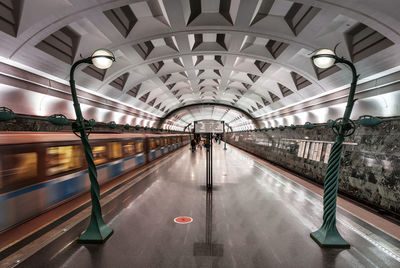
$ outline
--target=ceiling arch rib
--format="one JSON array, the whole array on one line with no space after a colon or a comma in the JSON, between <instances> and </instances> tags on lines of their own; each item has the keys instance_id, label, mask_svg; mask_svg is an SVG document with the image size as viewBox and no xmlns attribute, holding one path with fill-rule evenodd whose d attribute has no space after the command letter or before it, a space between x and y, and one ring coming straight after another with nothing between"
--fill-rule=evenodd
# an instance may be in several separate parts
<instances>
[{"instance_id":1,"label":"ceiling arch rib","mask_svg":"<svg viewBox=\"0 0 400 268\"><path fill-rule=\"evenodd\" d=\"M257 117L345 85L347 80L342 69L336 66L326 70L317 69L311 64L309 53L317 47L331 47L338 42L342 42L338 49L338 53L352 59L357 65L359 72L366 76L398 66L400 62L389 57L398 49L400 38L393 25L400 25L399 21L392 14L390 9L370 3L362 7L362 11L357 11L355 4L340 0L334 3L329 1L238 0L166 1L151 0L145 1L114 1L98 0L96 5L69 0L69 5L54 4L52 8L53 19L47 18L32 24L28 32L24 12L20 21L14 16L13 31L0 28L5 34L0 35L4 45L0 50L1 55L10 55L16 61L63 78L67 77L69 65L81 55L91 54L94 43L109 48L115 52L118 61L109 70L101 72L92 67L81 68L76 78L78 84L102 94L156 114L161 117L174 108L192 103L212 102L232 105L248 112ZM20 5L11 6L9 10L20 9L25 11L32 7L24 1L17 1ZM373 18L368 14L375 9L377 18Z\"/></svg>"},{"instance_id":2,"label":"ceiling arch rib","mask_svg":"<svg viewBox=\"0 0 400 268\"><path fill-rule=\"evenodd\" d=\"M254 85L262 74L261 71L265 71L267 69L264 65L271 66L269 63L243 57L235 62L240 62L241 70L237 71L234 65L230 69L234 70L227 73L228 83L224 92L222 89L222 94L233 91L233 94L240 94L242 95ZM221 76L228 71L224 68L220 69L214 69L218 67L213 67L210 69L193 69L197 74L198 81L194 83L200 93L206 91L209 89L213 89L217 92L220 85ZM178 82L186 82L185 89L196 88L190 84L186 75L183 75L180 80L173 81L169 78L171 74L159 73L163 75L152 74L150 77L146 77L139 81L139 85L144 81L149 79L160 78L167 88L176 95L177 91L171 87ZM297 79L302 79L302 82L306 82L306 86L311 84L309 81L295 72L289 72L286 80L280 81L276 81L277 84L286 83L292 79L292 87L296 88L297 81L294 80L293 74L296 74ZM246 69L242 67L247 66L250 70L250 72L257 72L258 68L262 69L257 74L241 72ZM125 87L124 93L130 92L131 87ZM226 101L234 102L234 98L230 100L225 98ZM205 76L208 72L208 78ZM252 64L254 68L250 68ZM264 97L268 98L268 94ZM202 68L208 68L203 66ZM287 84L285 87L289 87ZM298 92L295 89L294 92ZM265 101L260 103L266 103Z\"/></svg>"},{"instance_id":3,"label":"ceiling arch rib","mask_svg":"<svg viewBox=\"0 0 400 268\"><path fill-rule=\"evenodd\" d=\"M270 66L271 64L258 60L251 60L254 62L254 66L253 70L250 70L250 72L255 72L256 67L262 71L264 71L267 69L264 65ZM247 73L247 75L245 75L245 79L250 79L245 84L249 85L248 83L252 82L256 82L256 81L259 77L259 75L251 73ZM164 83L167 79L169 74L164 74L159 78L164 79ZM237 57L236 62L242 63L236 65L244 65L243 61L247 61L245 60L239 60L238 62ZM221 72L217 69L213 69L215 73L216 72L220 73ZM130 90L126 88L123 93L127 93L125 92ZM151 76L153 77L157 77L157 74L155 74ZM205 57L203 56L196 56L196 58L199 57ZM148 79L147 77L142 79L143 80ZM206 68L204 65L202 68ZM201 72L199 71L195 69L195 71ZM202 72L205 69L201 69ZM155 70L157 71L162 72L159 70ZM139 81L139 85L140 83L142 81ZM112 79L113 77L109 78ZM248 63L247 66L249 66ZM242 69L244 69L243 66ZM260 74L262 73L257 73ZM198 75L199 76L202 74ZM200 81L202 80L201 78Z\"/></svg>"},{"instance_id":4,"label":"ceiling arch rib","mask_svg":"<svg viewBox=\"0 0 400 268\"><path fill-rule=\"evenodd\" d=\"M17 30L18 34L23 35L18 41L19 45L8 49L13 51L9 55L17 55L22 48L29 45L35 38L44 39L48 34L69 24L78 18L85 17L94 17L92 15L125 5L131 1L122 0L112 1L105 0L94 3L90 2L81 2L77 5L69 3L65 4L61 1L47 10L46 7L40 6L41 12L37 12L37 6L27 4L21 5L20 1L12 1L14 6L13 9L23 10L27 13L39 13L32 18L21 20L19 24L12 24ZM336 1L312 1L313 5L335 14L340 14L363 22L367 25L378 30L396 43L400 41L400 32L395 29L400 29L400 23L393 14L394 8L390 5L382 5L378 3L370 3L361 6L356 2L341 0ZM190 25L186 25L181 23L182 10L186 17L185 7L179 6L186 4L176 1L169 1L170 3L161 2L160 8L166 11L165 18L169 21L169 14L178 15L176 20L172 20L170 24L174 28L181 26L185 26L190 29ZM241 11L237 15L240 17L242 11L250 9L250 16L255 16L258 12L256 5L262 1L241 0L243 1L234 1L238 4ZM264 14L278 16L284 16L277 7L275 12L264 12ZM310 0L297 0L296 2L310 5ZM288 6L292 5L292 1L278 1ZM51 10L52 17L47 17L40 16L41 13L48 14ZM238 17L233 25L243 24ZM131 35L126 39L139 39L137 36ZM146 32L147 35L157 36L154 32L152 33ZM222 24L216 24L220 27L227 27ZM72 3L77 1L71 0ZM45 19L45 22L40 21ZM2 31L6 32L3 28ZM226 26L231 27L232 25ZM29 28L29 33L27 34Z\"/></svg>"},{"instance_id":5,"label":"ceiling arch rib","mask_svg":"<svg viewBox=\"0 0 400 268\"><path fill-rule=\"evenodd\" d=\"M175 123L182 124L187 124L197 120L210 119L222 121L229 124L233 129L238 128L242 126L247 126L252 128L259 127L258 122L247 112L236 107L231 106L226 104L216 103L196 103L177 108L172 110L162 118L159 123L158 127L163 127L168 128L168 126Z\"/></svg>"},{"instance_id":6,"label":"ceiling arch rib","mask_svg":"<svg viewBox=\"0 0 400 268\"><path fill-rule=\"evenodd\" d=\"M288 68L292 68L299 73L302 73L301 68L285 64L285 60L280 61L276 59L285 49L281 49L276 52L277 48L271 49L273 54L269 53L270 50L265 47L261 52L257 47L263 47L262 45L250 43L248 49L235 50L233 51L222 51L207 49L192 51L179 51L179 49L172 54L158 54L157 57L146 57L146 61L134 61L141 63L134 65L130 65L119 71L123 72L129 69L140 68L141 66L146 64L153 65L163 61L172 59L182 61L181 56L186 56L193 55L194 66L200 68L206 66L206 64L210 64L209 60L203 62L204 58L204 55L215 55L215 61L219 63L219 65L214 65L216 68L224 66L225 67L229 67L224 65L221 58L226 55L227 56L234 55L238 57L247 57L257 59L262 62L276 63ZM265 46L270 43L278 43L274 40L263 39L264 45ZM311 75L306 73L301 74L308 78L309 80L314 79L315 75ZM237 65L241 62L235 59L235 65ZM311 51L315 48L307 48L307 50ZM143 42L152 42L152 39ZM264 66L259 66L259 68L267 68ZM289 46L285 43L284 48ZM253 50L249 49L255 47ZM184 65L186 69L188 66ZM255 36L253 39L257 39ZM297 45L295 46L299 47L301 46ZM161 66L157 69L161 69Z\"/></svg>"}]
</instances>

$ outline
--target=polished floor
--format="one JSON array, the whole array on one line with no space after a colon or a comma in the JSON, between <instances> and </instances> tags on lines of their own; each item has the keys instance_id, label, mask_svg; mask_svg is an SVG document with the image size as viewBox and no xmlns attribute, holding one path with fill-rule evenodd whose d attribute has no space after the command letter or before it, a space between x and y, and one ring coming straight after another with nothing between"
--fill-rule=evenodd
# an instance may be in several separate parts
<instances>
[{"instance_id":1,"label":"polished floor","mask_svg":"<svg viewBox=\"0 0 400 268\"><path fill-rule=\"evenodd\" d=\"M133 201L126 203L120 213L109 222L114 231L110 239L101 245L82 245L75 242L71 244L48 262L48 267L254 267L400 267L398 249L384 241L371 239L371 232L360 226L344 215L338 213L338 229L352 247L348 250L322 249L309 237L309 233L317 229L321 224L322 210L320 198L230 146L224 152L222 143L214 146L214 188L212 192L205 189L205 149L193 153L186 148L175 153L167 163L132 188ZM179 216L188 216L193 218L193 222L188 224L176 224L173 219Z\"/></svg>"}]
</instances>

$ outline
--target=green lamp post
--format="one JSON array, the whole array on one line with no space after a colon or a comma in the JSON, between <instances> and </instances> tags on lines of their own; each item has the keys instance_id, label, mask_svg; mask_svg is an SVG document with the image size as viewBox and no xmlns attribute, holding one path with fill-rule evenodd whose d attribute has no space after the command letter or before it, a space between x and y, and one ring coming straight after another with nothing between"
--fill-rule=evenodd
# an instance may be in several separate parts
<instances>
[{"instance_id":1,"label":"green lamp post","mask_svg":"<svg viewBox=\"0 0 400 268\"><path fill-rule=\"evenodd\" d=\"M229 126L228 124L225 124L227 128L227 131L225 131L224 135L225 133L224 137L225 135L224 149L225 150L227 150L226 146L227 138L227 133Z\"/></svg>"},{"instance_id":2,"label":"green lamp post","mask_svg":"<svg viewBox=\"0 0 400 268\"><path fill-rule=\"evenodd\" d=\"M190 142L192 140L189 126L193 123L189 123L184 129L183 131L185 134L186 129L188 129L189 138ZM192 150L191 146L190 148L189 146L189 150Z\"/></svg>"},{"instance_id":3,"label":"green lamp post","mask_svg":"<svg viewBox=\"0 0 400 268\"><path fill-rule=\"evenodd\" d=\"M193 123L189 123L185 128L184 131L184 133L187 127L188 130L190 140L191 138L191 134L189 126Z\"/></svg>"},{"instance_id":4,"label":"green lamp post","mask_svg":"<svg viewBox=\"0 0 400 268\"><path fill-rule=\"evenodd\" d=\"M104 49L99 49L94 52L91 57L79 60L72 65L70 72L70 84L74 107L76 115L76 120L73 124L73 132L81 139L84 149L85 156L88 164L88 172L91 184L91 196L92 206L90 222L86 231L82 234L78 240L78 242L85 243L102 243L114 232L110 227L106 225L102 217L101 207L99 199L100 199L100 188L97 179L97 173L92 151L86 131L91 128L89 121L85 120L83 117L76 91L74 77L74 72L77 66L83 63L89 64L93 64L100 69L106 69L110 67L115 60L115 58L111 51Z\"/></svg>"},{"instance_id":5,"label":"green lamp post","mask_svg":"<svg viewBox=\"0 0 400 268\"><path fill-rule=\"evenodd\" d=\"M319 230L311 233L310 235L314 241L322 247L341 248L349 248L350 246L342 237L339 233L336 227L336 207L338 186L338 182L340 171L340 164L344 138L353 134L355 130L355 124L350 118L353 107L355 101L354 98L357 82L359 76L356 71L355 67L353 63L341 57L336 56L334 51L327 49L319 49L312 57L312 61L317 67L325 69L330 67L337 63L342 63L350 67L352 74L352 80L345 111L343 117L336 120L332 127L336 135L336 139L330 153L326 172L324 180L324 189L323 204L324 208L323 213L323 223Z\"/></svg>"}]
</instances>

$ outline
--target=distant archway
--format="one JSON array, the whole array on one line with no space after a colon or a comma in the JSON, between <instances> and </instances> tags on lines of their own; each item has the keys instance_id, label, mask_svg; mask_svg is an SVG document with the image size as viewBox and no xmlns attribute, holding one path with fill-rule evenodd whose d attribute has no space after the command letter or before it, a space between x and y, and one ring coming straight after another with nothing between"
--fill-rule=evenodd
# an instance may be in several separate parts
<instances>
[{"instance_id":1,"label":"distant archway","mask_svg":"<svg viewBox=\"0 0 400 268\"><path fill-rule=\"evenodd\" d=\"M258 121L250 114L244 110L240 108L232 106L227 104L219 103L196 103L194 104L190 104L185 106L179 107L169 112L163 117L159 120L158 128L161 128L165 121L173 115L181 111L192 107L203 106L215 106L224 107L237 111L245 116L254 123L255 126L259 128L260 127Z\"/></svg>"}]
</instances>

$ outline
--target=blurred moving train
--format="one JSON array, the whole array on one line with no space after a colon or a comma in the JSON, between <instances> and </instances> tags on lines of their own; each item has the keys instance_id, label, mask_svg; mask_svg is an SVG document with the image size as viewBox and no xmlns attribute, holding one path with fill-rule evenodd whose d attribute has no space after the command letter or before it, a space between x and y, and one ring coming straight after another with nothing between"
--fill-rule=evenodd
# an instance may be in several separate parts
<instances>
[{"instance_id":1,"label":"blurred moving train","mask_svg":"<svg viewBox=\"0 0 400 268\"><path fill-rule=\"evenodd\" d=\"M13 226L36 216L70 198L88 191L90 187L87 165L80 139L71 133L56 133L0 132L0 232L8 229ZM89 137L97 170L99 184L103 184L114 178L149 162L167 153L175 150L189 143L189 136L185 134L100 134L92 133Z\"/></svg>"}]
</instances>

